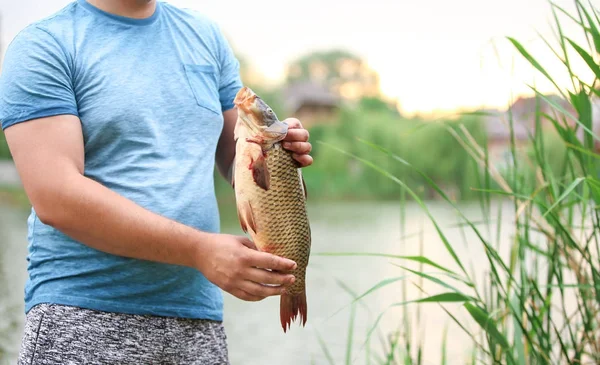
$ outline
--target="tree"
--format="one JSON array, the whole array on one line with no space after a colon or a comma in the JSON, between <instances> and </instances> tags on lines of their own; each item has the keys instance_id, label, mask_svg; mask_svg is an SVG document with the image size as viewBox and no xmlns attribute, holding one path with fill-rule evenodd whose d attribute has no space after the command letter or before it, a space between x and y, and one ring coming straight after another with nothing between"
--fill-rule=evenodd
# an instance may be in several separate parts
<instances>
[{"instance_id":1,"label":"tree","mask_svg":"<svg viewBox=\"0 0 600 365\"><path fill-rule=\"evenodd\" d=\"M0 160L8 159L12 159L11 154L4 135L1 129L0 130Z\"/></svg>"},{"instance_id":2,"label":"tree","mask_svg":"<svg viewBox=\"0 0 600 365\"><path fill-rule=\"evenodd\" d=\"M330 90L346 99L356 101L365 97L374 98L381 97L379 75L367 65L367 63L358 56L347 51L335 49L334 50L313 52L300 57L294 61L288 66L287 75L287 83L305 82L307 81L324 85Z\"/></svg>"}]
</instances>

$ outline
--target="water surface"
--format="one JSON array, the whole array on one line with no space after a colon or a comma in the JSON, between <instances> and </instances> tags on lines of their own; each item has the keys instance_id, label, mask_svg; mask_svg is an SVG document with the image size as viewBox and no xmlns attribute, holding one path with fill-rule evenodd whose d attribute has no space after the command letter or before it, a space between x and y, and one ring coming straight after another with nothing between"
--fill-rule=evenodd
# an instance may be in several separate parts
<instances>
[{"instance_id":1,"label":"water surface","mask_svg":"<svg viewBox=\"0 0 600 365\"><path fill-rule=\"evenodd\" d=\"M459 270L420 207L412 203L406 205L404 211L406 222L403 233L401 226L401 209L399 203L359 202L337 202L333 203L310 203L309 210L313 239L312 252L307 277L308 323L304 329L293 324L291 331L284 335L279 323L279 298L270 298L257 303L244 302L225 294L225 325L227 330L232 364L327 364L326 358L318 340L319 334L326 344L336 364L344 362L352 296L341 286L346 286L356 293L363 293L384 279L402 276L408 273L392 263L418 268L410 262L374 257L341 257L319 256L319 252L374 252L409 255L423 255L453 270ZM0 205L0 338L0 348L9 354L4 357L14 363L22 332L23 316L23 288L26 278L26 212ZM386 312L368 347L364 345L365 336L378 315L392 304L416 298L420 295L418 278L411 274L405 279L406 297L401 280L367 296L356 308L354 326L354 344L352 356L355 364L366 364L367 351L379 354L392 333L401 326L404 318L404 308L396 307ZM448 326L448 356L452 363L464 363L463 359L468 358L471 344L468 338L436 304L407 307L413 324L413 335L423 340L425 364L440 363L442 332ZM484 281L488 265L480 243L472 232L462 232L456 225L458 219L456 214L446 203L429 203L429 209L468 268L480 282ZM223 232L238 234L241 232L232 212L228 211L223 214ZM446 305L470 329L476 329L459 305ZM478 203L460 205L461 209L472 219L478 220L480 216ZM512 232L508 225L500 233L500 242L507 248ZM431 295L448 290L426 283L421 287ZM509 203L502 203L504 224L509 223L511 218ZM482 234L496 237L495 226L489 231L483 226ZM440 270L425 268L426 273ZM414 322L419 315L419 323Z\"/></svg>"}]
</instances>

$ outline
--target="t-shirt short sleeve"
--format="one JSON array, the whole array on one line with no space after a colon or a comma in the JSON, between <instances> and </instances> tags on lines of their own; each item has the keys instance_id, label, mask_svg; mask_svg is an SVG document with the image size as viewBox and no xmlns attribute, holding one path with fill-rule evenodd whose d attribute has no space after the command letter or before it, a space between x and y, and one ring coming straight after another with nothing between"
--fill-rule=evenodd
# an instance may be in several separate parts
<instances>
[{"instance_id":1,"label":"t-shirt short sleeve","mask_svg":"<svg viewBox=\"0 0 600 365\"><path fill-rule=\"evenodd\" d=\"M234 108L234 100L237 93L243 85L242 84L240 73L240 64L233 51L231 46L219 28L217 28L217 38L219 43L220 65L219 89L220 101L222 108L222 112Z\"/></svg>"},{"instance_id":2,"label":"t-shirt short sleeve","mask_svg":"<svg viewBox=\"0 0 600 365\"><path fill-rule=\"evenodd\" d=\"M0 122L3 130L15 124L35 119L63 114L78 115L78 111L75 96L73 91L72 70L70 59L64 49L52 35L42 29L30 26L19 33L11 43L7 50L0 76Z\"/></svg>"}]
</instances>

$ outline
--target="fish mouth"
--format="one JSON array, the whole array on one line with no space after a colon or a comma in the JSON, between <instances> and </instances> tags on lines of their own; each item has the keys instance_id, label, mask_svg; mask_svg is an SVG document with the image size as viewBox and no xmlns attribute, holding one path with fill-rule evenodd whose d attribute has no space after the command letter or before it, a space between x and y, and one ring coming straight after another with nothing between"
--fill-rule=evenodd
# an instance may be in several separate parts
<instances>
[{"instance_id":1,"label":"fish mouth","mask_svg":"<svg viewBox=\"0 0 600 365\"><path fill-rule=\"evenodd\" d=\"M257 98L257 96L249 87L243 86L238 92L234 100L234 104L239 107L241 107L247 104L248 103L253 104L255 99ZM251 98L253 100L248 100Z\"/></svg>"},{"instance_id":2,"label":"fish mouth","mask_svg":"<svg viewBox=\"0 0 600 365\"><path fill-rule=\"evenodd\" d=\"M266 141L268 141L272 144L282 141L286 137L288 130L288 126L285 122L277 121L267 128L263 129L261 132L264 137Z\"/></svg>"}]
</instances>

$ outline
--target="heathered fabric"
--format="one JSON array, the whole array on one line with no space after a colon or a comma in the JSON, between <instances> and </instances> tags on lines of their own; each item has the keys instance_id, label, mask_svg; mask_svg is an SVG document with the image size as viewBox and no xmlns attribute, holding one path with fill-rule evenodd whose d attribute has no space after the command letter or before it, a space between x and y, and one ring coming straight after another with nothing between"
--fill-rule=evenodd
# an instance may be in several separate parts
<instances>
[{"instance_id":1,"label":"heathered fabric","mask_svg":"<svg viewBox=\"0 0 600 365\"><path fill-rule=\"evenodd\" d=\"M103 364L135 365L146 364L229 365L225 332L220 322L200 319L187 319L111 313L59 305L40 304L34 307L28 313L22 345L17 365L60 365Z\"/></svg>"}]
</instances>

